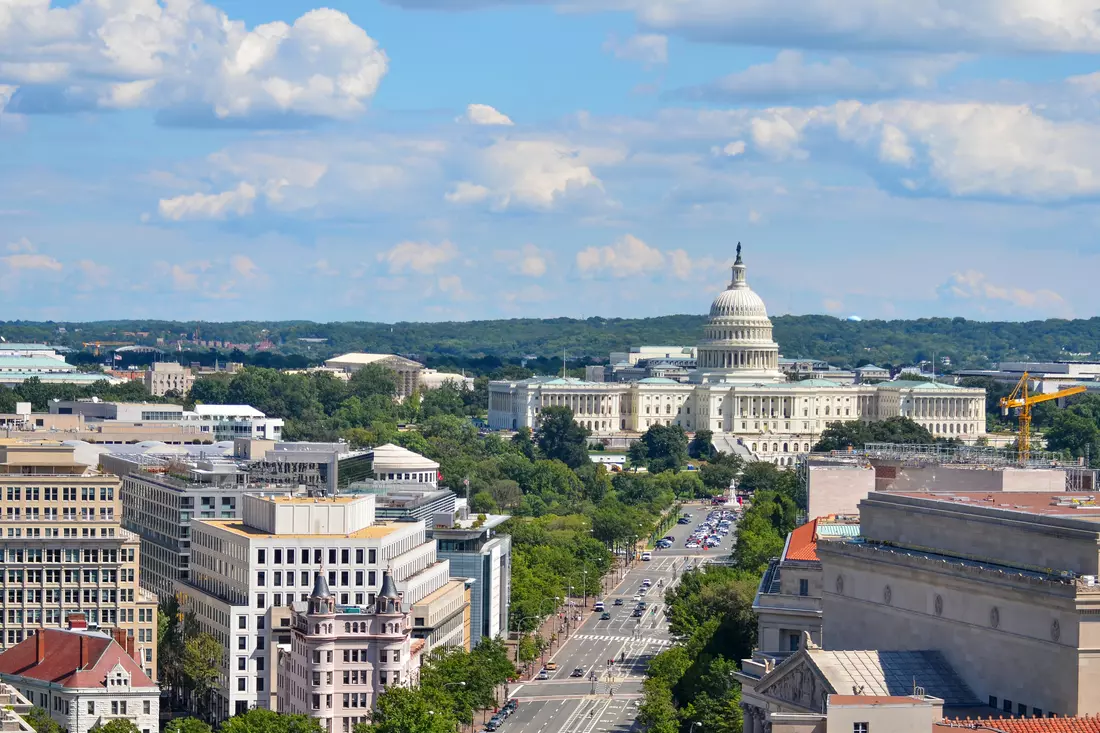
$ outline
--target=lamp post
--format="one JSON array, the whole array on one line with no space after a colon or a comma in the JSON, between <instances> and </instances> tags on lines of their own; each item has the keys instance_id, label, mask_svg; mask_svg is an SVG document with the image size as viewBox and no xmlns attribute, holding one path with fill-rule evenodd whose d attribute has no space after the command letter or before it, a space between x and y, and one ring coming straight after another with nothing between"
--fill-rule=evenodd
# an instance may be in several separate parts
<instances>
[{"instance_id":1,"label":"lamp post","mask_svg":"<svg viewBox=\"0 0 1100 733\"><path fill-rule=\"evenodd\" d=\"M702 723L699 721L693 721L690 728L689 729L689 733L691 733L695 730L696 726L702 727Z\"/></svg>"}]
</instances>

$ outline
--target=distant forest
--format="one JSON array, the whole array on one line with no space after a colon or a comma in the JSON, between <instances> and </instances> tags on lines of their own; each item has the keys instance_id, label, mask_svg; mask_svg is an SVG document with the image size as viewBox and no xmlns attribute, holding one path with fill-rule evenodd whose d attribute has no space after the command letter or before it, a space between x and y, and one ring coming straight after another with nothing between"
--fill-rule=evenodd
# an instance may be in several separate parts
<instances>
[{"instance_id":1,"label":"distant forest","mask_svg":"<svg viewBox=\"0 0 1100 733\"><path fill-rule=\"evenodd\" d=\"M108 321L81 323L0 321L0 335L10 342L46 342L72 347L77 362L103 361L92 354L94 347L82 344L109 341L156 345L167 352L163 358L209 363L217 359L274 367L302 367L347 350L407 354L435 367L463 368L481 374L525 359L537 371L559 370L564 353L571 368L607 360L609 352L637 345L693 345L701 338L706 315L674 315L640 319L525 319L430 323L304 322L234 322ZM1100 353L1100 318L1025 322L985 322L954 318L847 321L825 315L773 317L776 339L784 356L821 359L846 368L872 363L887 367L905 365L938 357L949 357L953 368L982 367L1001 360L1096 358ZM231 343L231 347L214 349L194 341ZM127 355L126 363L139 363L142 357Z\"/></svg>"}]
</instances>

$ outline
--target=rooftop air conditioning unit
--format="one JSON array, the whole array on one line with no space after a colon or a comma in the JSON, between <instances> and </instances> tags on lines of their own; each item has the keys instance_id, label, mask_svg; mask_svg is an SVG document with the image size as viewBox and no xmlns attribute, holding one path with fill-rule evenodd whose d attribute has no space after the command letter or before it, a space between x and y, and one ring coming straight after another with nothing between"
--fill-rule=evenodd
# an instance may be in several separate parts
<instances>
[{"instance_id":1,"label":"rooftop air conditioning unit","mask_svg":"<svg viewBox=\"0 0 1100 733\"><path fill-rule=\"evenodd\" d=\"M1096 575L1083 575L1081 577L1087 587L1092 587L1096 585Z\"/></svg>"}]
</instances>

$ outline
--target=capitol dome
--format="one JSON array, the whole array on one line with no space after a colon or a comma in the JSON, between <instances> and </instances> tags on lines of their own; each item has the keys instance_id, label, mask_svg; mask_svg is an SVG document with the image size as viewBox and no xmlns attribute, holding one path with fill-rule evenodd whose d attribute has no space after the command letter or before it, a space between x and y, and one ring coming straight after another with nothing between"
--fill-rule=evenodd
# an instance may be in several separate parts
<instances>
[{"instance_id":1,"label":"capitol dome","mask_svg":"<svg viewBox=\"0 0 1100 733\"><path fill-rule=\"evenodd\" d=\"M749 286L746 279L746 268L741 256L741 245L738 243L736 260L732 268L732 279L727 288L715 298L711 305L709 322L704 330L704 340L698 345L698 369L707 381L749 380L770 382L785 381L778 367L778 345L773 341L772 326L763 300Z\"/></svg>"}]
</instances>

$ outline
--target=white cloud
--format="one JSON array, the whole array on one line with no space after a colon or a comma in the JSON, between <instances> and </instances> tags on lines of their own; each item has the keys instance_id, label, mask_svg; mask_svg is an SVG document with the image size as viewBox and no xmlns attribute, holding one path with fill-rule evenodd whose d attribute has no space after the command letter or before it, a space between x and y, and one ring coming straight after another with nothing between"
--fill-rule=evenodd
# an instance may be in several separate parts
<instances>
[{"instance_id":1,"label":"white cloud","mask_svg":"<svg viewBox=\"0 0 1100 733\"><path fill-rule=\"evenodd\" d=\"M8 252L17 253L33 253L37 251L37 249L31 241L25 237L21 237L18 241L9 243L5 246Z\"/></svg>"},{"instance_id":2,"label":"white cloud","mask_svg":"<svg viewBox=\"0 0 1100 733\"><path fill-rule=\"evenodd\" d=\"M563 196L589 189L603 191L603 184L592 169L593 165L614 164L622 161L624 154L619 149L583 147L565 141L545 139L502 139L475 153L473 165L480 182L467 181L456 185L448 200L458 202L471 202L489 198L496 209L503 210L517 205L543 209L552 208Z\"/></svg>"},{"instance_id":3,"label":"white cloud","mask_svg":"<svg viewBox=\"0 0 1100 733\"><path fill-rule=\"evenodd\" d=\"M637 34L623 40L612 34L603 45L604 51L612 54L618 59L638 62L648 66L668 63L668 40L666 36L658 34Z\"/></svg>"},{"instance_id":4,"label":"white cloud","mask_svg":"<svg viewBox=\"0 0 1100 733\"><path fill-rule=\"evenodd\" d=\"M1002 285L992 282L985 273L974 270L968 270L963 272L955 272L948 281L939 288L939 296L951 299L958 299L972 302L980 310L988 309L991 301L1008 303L1024 309L1069 314L1069 305L1060 294L1048 289L1027 290L1019 287Z\"/></svg>"},{"instance_id":5,"label":"white cloud","mask_svg":"<svg viewBox=\"0 0 1100 733\"><path fill-rule=\"evenodd\" d=\"M468 181L460 181L455 183L451 191L447 192L444 197L447 202L459 204L475 203L484 200L490 196L491 192L487 187L472 183Z\"/></svg>"},{"instance_id":6,"label":"white cloud","mask_svg":"<svg viewBox=\"0 0 1100 733\"><path fill-rule=\"evenodd\" d=\"M439 277L437 283L439 290L454 301L469 300L473 297L464 287L460 276L453 274Z\"/></svg>"},{"instance_id":7,"label":"white cloud","mask_svg":"<svg viewBox=\"0 0 1100 733\"><path fill-rule=\"evenodd\" d=\"M215 194L195 193L159 200L158 210L161 217L175 221L190 219L225 219L229 214L244 215L251 212L257 195L256 187L243 181L234 189Z\"/></svg>"},{"instance_id":8,"label":"white cloud","mask_svg":"<svg viewBox=\"0 0 1100 733\"><path fill-rule=\"evenodd\" d=\"M576 265L582 276L589 277L603 277L620 279L658 272L664 269L666 262L666 256L662 251L649 245L635 236L627 234L609 246L597 247L589 247L576 254Z\"/></svg>"},{"instance_id":9,"label":"white cloud","mask_svg":"<svg viewBox=\"0 0 1100 733\"><path fill-rule=\"evenodd\" d=\"M957 55L948 56L894 57L869 59L863 66L853 64L848 58L834 57L824 61L808 61L800 51L782 50L773 61L754 65L710 83L681 90L679 94L686 97L752 102L807 98L864 97L891 94L902 90L923 89L934 86L937 77L957 64L960 59Z\"/></svg>"},{"instance_id":10,"label":"white cloud","mask_svg":"<svg viewBox=\"0 0 1100 733\"><path fill-rule=\"evenodd\" d=\"M469 104L467 108L464 120L474 125L493 126L510 126L514 125L513 121L506 115L500 112L492 106L481 104Z\"/></svg>"},{"instance_id":11,"label":"white cloud","mask_svg":"<svg viewBox=\"0 0 1100 733\"><path fill-rule=\"evenodd\" d=\"M63 264L53 257L43 254L21 253L0 257L0 261L8 270L13 271L25 270L32 271L36 270L57 272L63 269Z\"/></svg>"},{"instance_id":12,"label":"white cloud","mask_svg":"<svg viewBox=\"0 0 1100 733\"><path fill-rule=\"evenodd\" d=\"M436 246L428 242L404 241L377 256L378 261L388 264L390 274L401 274L409 271L421 274L431 274L436 272L440 266L455 259L459 255L458 247L446 239Z\"/></svg>"},{"instance_id":13,"label":"white cloud","mask_svg":"<svg viewBox=\"0 0 1100 733\"><path fill-rule=\"evenodd\" d=\"M17 10L0 14L0 81L24 86L28 106L35 111L52 111L49 101L35 100L34 89L43 85L62 90L67 103L79 107L124 107L141 106L201 109L216 119L242 119L258 114L291 113L306 116L343 117L361 112L387 70L388 60L375 41L341 12L329 9L310 10L290 24L276 21L248 29L242 21L231 20L222 11L199 0L160 3L147 0L81 0L65 7L54 7L50 0L16 0Z\"/></svg>"},{"instance_id":14,"label":"white cloud","mask_svg":"<svg viewBox=\"0 0 1100 733\"><path fill-rule=\"evenodd\" d=\"M539 278L547 273L547 255L534 244L527 243L517 250L499 250L494 252L494 258L499 261L507 263L510 272L533 278Z\"/></svg>"},{"instance_id":15,"label":"white cloud","mask_svg":"<svg viewBox=\"0 0 1100 733\"><path fill-rule=\"evenodd\" d=\"M247 280L253 279L259 276L260 272L259 268L252 259L244 255L238 255L231 256L229 263L231 270L241 277Z\"/></svg>"},{"instance_id":16,"label":"white cloud","mask_svg":"<svg viewBox=\"0 0 1100 733\"><path fill-rule=\"evenodd\" d=\"M112 269L105 265L100 264L94 261L85 259L76 262L75 267L79 274L81 283L77 286L83 289L87 289L109 287L112 283Z\"/></svg>"},{"instance_id":17,"label":"white cloud","mask_svg":"<svg viewBox=\"0 0 1100 733\"><path fill-rule=\"evenodd\" d=\"M334 277L340 275L341 271L330 264L328 259L322 258L314 262L309 268L320 275L328 277Z\"/></svg>"},{"instance_id":18,"label":"white cloud","mask_svg":"<svg viewBox=\"0 0 1100 733\"><path fill-rule=\"evenodd\" d=\"M818 48L909 49L947 51L1019 50L1092 53L1100 49L1100 21L1092 0L974 0L964 3L945 3L940 0L718 0L606 0L601 5L625 5L636 10L640 21L648 27L705 41L755 45L814 47Z\"/></svg>"},{"instance_id":19,"label":"white cloud","mask_svg":"<svg viewBox=\"0 0 1100 733\"><path fill-rule=\"evenodd\" d=\"M716 146L712 148L712 154L718 156L735 157L744 153L746 149L746 144L742 139L728 143L720 148Z\"/></svg>"}]
</instances>

